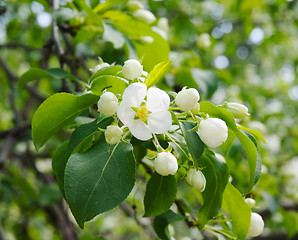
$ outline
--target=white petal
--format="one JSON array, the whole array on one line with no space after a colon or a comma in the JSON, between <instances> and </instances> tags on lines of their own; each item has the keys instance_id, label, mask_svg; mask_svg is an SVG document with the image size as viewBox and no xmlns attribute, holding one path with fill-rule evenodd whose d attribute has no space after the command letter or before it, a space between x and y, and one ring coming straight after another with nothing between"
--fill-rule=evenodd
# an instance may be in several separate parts
<instances>
[{"instance_id":1,"label":"white petal","mask_svg":"<svg viewBox=\"0 0 298 240\"><path fill-rule=\"evenodd\" d=\"M138 108L145 97L147 92L147 88L145 84L141 83L133 83L126 88L123 94L123 100L127 102L131 107L136 107Z\"/></svg>"},{"instance_id":2,"label":"white petal","mask_svg":"<svg viewBox=\"0 0 298 240\"><path fill-rule=\"evenodd\" d=\"M148 110L152 112L156 112L166 110L168 110L170 101L170 99L167 93L155 87L150 87L147 94L147 103L146 105Z\"/></svg>"},{"instance_id":3,"label":"white petal","mask_svg":"<svg viewBox=\"0 0 298 240\"><path fill-rule=\"evenodd\" d=\"M148 125L150 129L153 133L159 134L164 133L169 130L172 124L172 119L171 115L169 111L162 111L158 112L153 112L149 114L148 119Z\"/></svg>"},{"instance_id":4,"label":"white petal","mask_svg":"<svg viewBox=\"0 0 298 240\"><path fill-rule=\"evenodd\" d=\"M125 100L122 100L122 101L119 106L117 110L117 114L119 118L124 125L128 126L129 123L134 120L135 112Z\"/></svg>"},{"instance_id":5,"label":"white petal","mask_svg":"<svg viewBox=\"0 0 298 240\"><path fill-rule=\"evenodd\" d=\"M130 121L128 125L127 125L130 131L134 137L140 140L145 141L150 139L151 137L152 139L152 134L149 128L145 123L140 120L133 120L131 121Z\"/></svg>"}]
</instances>

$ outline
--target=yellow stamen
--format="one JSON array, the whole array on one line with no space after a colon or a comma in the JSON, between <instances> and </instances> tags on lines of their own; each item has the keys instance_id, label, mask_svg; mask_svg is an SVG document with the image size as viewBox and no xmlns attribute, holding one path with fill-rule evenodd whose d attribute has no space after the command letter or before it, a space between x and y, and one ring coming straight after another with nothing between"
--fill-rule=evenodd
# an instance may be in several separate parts
<instances>
[{"instance_id":1,"label":"yellow stamen","mask_svg":"<svg viewBox=\"0 0 298 240\"><path fill-rule=\"evenodd\" d=\"M148 117L148 111L146 107L144 106L143 106L139 108L136 113L136 117L140 118L141 121L146 122Z\"/></svg>"}]
</instances>

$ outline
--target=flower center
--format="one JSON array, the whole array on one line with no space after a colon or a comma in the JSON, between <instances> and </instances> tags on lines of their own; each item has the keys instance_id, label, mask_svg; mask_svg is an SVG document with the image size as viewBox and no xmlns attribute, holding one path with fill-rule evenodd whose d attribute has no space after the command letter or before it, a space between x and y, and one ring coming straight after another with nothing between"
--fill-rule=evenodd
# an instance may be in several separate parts
<instances>
[{"instance_id":1,"label":"flower center","mask_svg":"<svg viewBox=\"0 0 298 240\"><path fill-rule=\"evenodd\" d=\"M139 118L141 121L146 122L148 117L148 111L146 107L145 106L141 106L143 107L140 107L137 111L135 116Z\"/></svg>"}]
</instances>

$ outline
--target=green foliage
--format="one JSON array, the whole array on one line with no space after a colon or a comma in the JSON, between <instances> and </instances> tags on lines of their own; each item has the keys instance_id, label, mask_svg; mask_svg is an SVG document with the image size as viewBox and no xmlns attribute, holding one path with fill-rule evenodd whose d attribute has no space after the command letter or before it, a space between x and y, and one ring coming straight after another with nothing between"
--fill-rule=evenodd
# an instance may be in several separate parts
<instances>
[{"instance_id":1,"label":"green foliage","mask_svg":"<svg viewBox=\"0 0 298 240\"><path fill-rule=\"evenodd\" d=\"M150 72L148 75L147 79L144 82L147 86L149 89L152 85L153 86L158 82L159 82L166 72L168 68L170 63L171 63L171 60L170 60L159 63L155 66L154 67Z\"/></svg>"},{"instance_id":2,"label":"green foliage","mask_svg":"<svg viewBox=\"0 0 298 240\"><path fill-rule=\"evenodd\" d=\"M84 153L77 153L71 156L68 161L65 168L64 185L65 197L76 220L80 227L84 229L84 223L92 219L97 215L113 208L120 204L127 197L135 183L135 160L132 151L132 146L127 143L121 143L111 146L109 146L105 141L98 141L91 149Z\"/></svg>"},{"instance_id":3,"label":"green foliage","mask_svg":"<svg viewBox=\"0 0 298 240\"><path fill-rule=\"evenodd\" d=\"M122 94L127 86L128 86L127 81L124 79L116 76L106 75L102 75L104 76L99 76L93 79L90 90L91 90L92 93L99 96L102 95L103 91L106 90L107 90L115 94Z\"/></svg>"},{"instance_id":4,"label":"green foliage","mask_svg":"<svg viewBox=\"0 0 298 240\"><path fill-rule=\"evenodd\" d=\"M148 217L155 216L159 215L167 211L173 203L176 197L177 189L175 177L170 175L168 176L162 176L155 172L151 177L147 185L145 194L144 201L145 212L144 217Z\"/></svg>"}]
</instances>

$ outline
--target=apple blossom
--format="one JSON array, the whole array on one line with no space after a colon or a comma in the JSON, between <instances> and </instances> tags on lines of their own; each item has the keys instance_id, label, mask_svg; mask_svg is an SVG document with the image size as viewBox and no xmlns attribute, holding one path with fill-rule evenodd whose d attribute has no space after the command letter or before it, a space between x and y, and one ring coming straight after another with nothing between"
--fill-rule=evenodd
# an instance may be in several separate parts
<instances>
[{"instance_id":1,"label":"apple blossom","mask_svg":"<svg viewBox=\"0 0 298 240\"><path fill-rule=\"evenodd\" d=\"M101 63L97 65L92 69L89 69L90 71L94 73L102 69L110 66L111 65L105 62L104 62L102 63Z\"/></svg>"},{"instance_id":2,"label":"apple blossom","mask_svg":"<svg viewBox=\"0 0 298 240\"><path fill-rule=\"evenodd\" d=\"M197 132L200 138L208 147L213 148L220 146L223 142L225 142L228 136L228 129L226 124L223 120L216 118L209 118L201 121L199 125L198 130Z\"/></svg>"},{"instance_id":3,"label":"apple blossom","mask_svg":"<svg viewBox=\"0 0 298 240\"><path fill-rule=\"evenodd\" d=\"M136 10L133 14L133 16L138 20L146 23L149 24L153 23L156 19L156 18L153 13L145 9L140 9Z\"/></svg>"},{"instance_id":4,"label":"apple blossom","mask_svg":"<svg viewBox=\"0 0 298 240\"><path fill-rule=\"evenodd\" d=\"M131 59L124 62L124 65L122 69L122 73L124 77L130 80L136 79L137 78L141 76L143 72L143 67L140 63L140 62L134 59Z\"/></svg>"},{"instance_id":5,"label":"apple blossom","mask_svg":"<svg viewBox=\"0 0 298 240\"><path fill-rule=\"evenodd\" d=\"M106 92L102 94L98 102L98 111L104 114L105 115L112 115L115 113L116 113L118 106L118 100L116 96L112 93L110 92Z\"/></svg>"},{"instance_id":6,"label":"apple blossom","mask_svg":"<svg viewBox=\"0 0 298 240\"><path fill-rule=\"evenodd\" d=\"M251 220L250 227L248 232L248 236L253 237L259 236L263 231L264 227L264 222L261 216L257 213L252 212L251 215Z\"/></svg>"},{"instance_id":7,"label":"apple blossom","mask_svg":"<svg viewBox=\"0 0 298 240\"><path fill-rule=\"evenodd\" d=\"M113 125L109 125L111 126L108 126L105 132L105 138L107 143L110 144L115 144L119 142L122 137L123 132L120 127Z\"/></svg>"},{"instance_id":8,"label":"apple blossom","mask_svg":"<svg viewBox=\"0 0 298 240\"><path fill-rule=\"evenodd\" d=\"M158 153L156 158L154 161L154 167L157 173L163 176L173 175L177 172L178 168L178 165L177 160L173 154L169 152L160 152L162 153Z\"/></svg>"},{"instance_id":9,"label":"apple blossom","mask_svg":"<svg viewBox=\"0 0 298 240\"><path fill-rule=\"evenodd\" d=\"M118 107L117 114L122 123L128 127L133 136L140 140L148 140L152 137L152 133L158 134L165 133L171 126L172 122L172 118L170 112L168 111L170 100L169 96L163 91L155 87L150 87L147 92L147 87L145 84L137 82L130 85L126 88L123 94L122 101Z\"/></svg>"},{"instance_id":10,"label":"apple blossom","mask_svg":"<svg viewBox=\"0 0 298 240\"><path fill-rule=\"evenodd\" d=\"M190 169L187 173L186 179L187 183L195 188L201 192L203 192L205 189L206 183L206 179L204 175L200 170Z\"/></svg>"},{"instance_id":11,"label":"apple blossom","mask_svg":"<svg viewBox=\"0 0 298 240\"><path fill-rule=\"evenodd\" d=\"M199 114L200 108L200 104L197 102L194 107L194 108L191 109L192 114L197 115Z\"/></svg>"},{"instance_id":12,"label":"apple blossom","mask_svg":"<svg viewBox=\"0 0 298 240\"><path fill-rule=\"evenodd\" d=\"M200 96L197 90L193 88L188 89L184 88L183 88L177 95L175 99L175 103L180 107L182 111L189 111L193 109L196 105L200 98Z\"/></svg>"},{"instance_id":13,"label":"apple blossom","mask_svg":"<svg viewBox=\"0 0 298 240\"><path fill-rule=\"evenodd\" d=\"M246 198L245 201L246 204L251 208L252 208L256 205L256 201L254 199L250 198Z\"/></svg>"},{"instance_id":14,"label":"apple blossom","mask_svg":"<svg viewBox=\"0 0 298 240\"><path fill-rule=\"evenodd\" d=\"M240 119L242 119L250 115L248 112L248 108L245 105L233 102L231 103L227 103L227 110L231 112L235 118Z\"/></svg>"},{"instance_id":15,"label":"apple blossom","mask_svg":"<svg viewBox=\"0 0 298 240\"><path fill-rule=\"evenodd\" d=\"M210 47L211 46L210 35L207 33L203 33L201 34L197 37L197 38L196 42L197 46L203 49L206 49Z\"/></svg>"},{"instance_id":16,"label":"apple blossom","mask_svg":"<svg viewBox=\"0 0 298 240\"><path fill-rule=\"evenodd\" d=\"M144 7L144 5L139 1L134 0L130 0L127 4L127 7L132 11L138 10L139 9L143 9Z\"/></svg>"}]
</instances>

